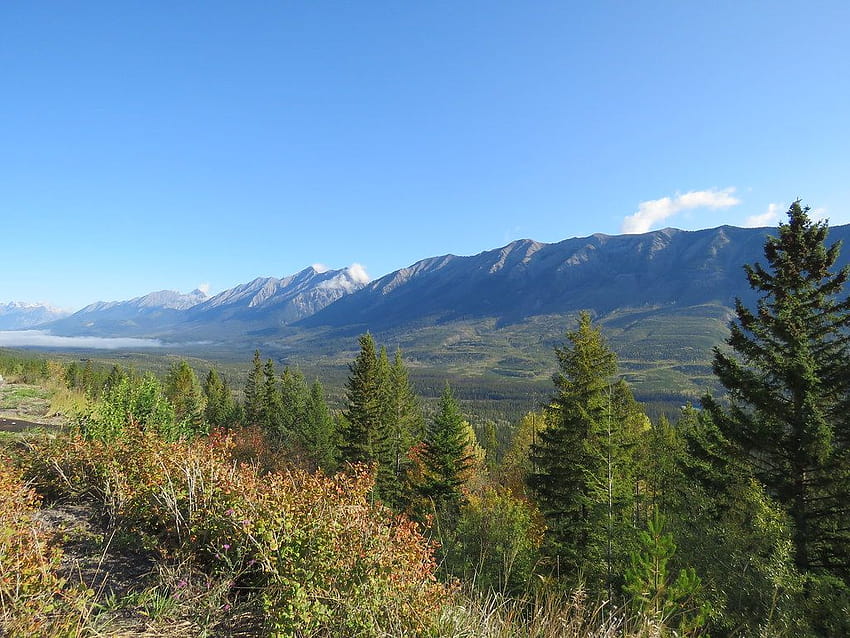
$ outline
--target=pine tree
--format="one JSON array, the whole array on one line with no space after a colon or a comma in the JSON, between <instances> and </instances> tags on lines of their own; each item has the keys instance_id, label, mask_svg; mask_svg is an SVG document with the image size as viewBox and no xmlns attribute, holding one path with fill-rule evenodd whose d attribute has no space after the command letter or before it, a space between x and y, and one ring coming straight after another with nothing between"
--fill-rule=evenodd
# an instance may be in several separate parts
<instances>
[{"instance_id":1,"label":"pine tree","mask_svg":"<svg viewBox=\"0 0 850 638\"><path fill-rule=\"evenodd\" d=\"M637 434L649 425L625 383L615 381L616 359L587 313L581 313L577 330L568 333L569 346L556 349L560 369L553 378L557 391L546 411L547 426L539 431L531 452L532 472L528 481L549 527L550 552L557 554L560 571L574 576L583 575L593 588L606 584L610 592L616 574L620 574L627 558L627 530L633 523L635 494L633 476L635 464L632 454Z\"/></svg>"},{"instance_id":2,"label":"pine tree","mask_svg":"<svg viewBox=\"0 0 850 638\"><path fill-rule=\"evenodd\" d=\"M323 387L317 379L311 386L307 399L303 418L297 426L298 442L305 450L317 467L329 472L333 471L336 467L337 457L336 425L325 400Z\"/></svg>"},{"instance_id":3,"label":"pine tree","mask_svg":"<svg viewBox=\"0 0 850 638\"><path fill-rule=\"evenodd\" d=\"M252 365L248 375L244 391L244 414L247 424L254 425L260 425L263 418L263 391L262 391L264 375L263 374L263 365L259 349L255 350L252 361Z\"/></svg>"},{"instance_id":4,"label":"pine tree","mask_svg":"<svg viewBox=\"0 0 850 638\"><path fill-rule=\"evenodd\" d=\"M205 418L210 427L217 428L233 427L238 420L238 407L226 380L216 369L211 368L204 380L202 386L206 399Z\"/></svg>"},{"instance_id":5,"label":"pine tree","mask_svg":"<svg viewBox=\"0 0 850 638\"><path fill-rule=\"evenodd\" d=\"M374 340L370 334L366 333L359 338L360 352L354 361L349 365L350 375L345 385L346 391L346 407L344 411L345 427L341 433L340 450L342 461L350 463L363 462L373 462L377 460L376 451L383 437L382 424L381 377Z\"/></svg>"},{"instance_id":6,"label":"pine tree","mask_svg":"<svg viewBox=\"0 0 850 638\"><path fill-rule=\"evenodd\" d=\"M433 502L435 510L445 523L451 525L456 522L463 496L461 489L465 482L466 475L473 465L474 459L471 453L471 447L474 442L471 438L472 433L471 429L464 419L450 386L447 382L441 398L438 411L426 433L423 458L425 474L422 492Z\"/></svg>"},{"instance_id":7,"label":"pine tree","mask_svg":"<svg viewBox=\"0 0 850 638\"><path fill-rule=\"evenodd\" d=\"M183 423L190 432L197 434L206 432L207 428L204 418L205 398L199 381L194 371L185 360L181 361L171 366L165 381L165 394L174 407L175 417L178 423Z\"/></svg>"},{"instance_id":8,"label":"pine tree","mask_svg":"<svg viewBox=\"0 0 850 638\"><path fill-rule=\"evenodd\" d=\"M760 294L753 312L736 299L736 320L730 324L729 352L715 348L713 370L729 395L725 404L706 396L704 404L719 434L710 442L717 450L713 457L717 463L740 463L758 479L789 515L793 523L796 567L803 572L824 570L846 580L850 575L850 448L850 353L847 330L850 325L850 300L840 297L848 276L848 267L835 271L840 245L825 246L828 230L827 222L813 222L797 200L789 207L787 223L780 223L778 236L767 237L763 250L768 265L745 265L749 285Z\"/></svg>"},{"instance_id":9,"label":"pine tree","mask_svg":"<svg viewBox=\"0 0 850 638\"><path fill-rule=\"evenodd\" d=\"M287 438L294 436L305 416L306 407L309 395L309 389L303 374L298 369L294 369L287 366L281 375L280 380L281 404L281 421L280 425L283 436Z\"/></svg>"},{"instance_id":10,"label":"pine tree","mask_svg":"<svg viewBox=\"0 0 850 638\"><path fill-rule=\"evenodd\" d=\"M383 420L386 431L385 451L380 461L385 467L380 493L382 498L394 507L401 508L405 505L410 487L407 483L407 475L411 464L408 454L410 450L424 436L424 421L419 401L413 390L407 369L403 361L401 351L397 350L392 364L387 367L385 387L385 404L383 414Z\"/></svg>"},{"instance_id":11,"label":"pine tree","mask_svg":"<svg viewBox=\"0 0 850 638\"><path fill-rule=\"evenodd\" d=\"M265 430L279 441L285 439L283 398L280 381L277 375L273 360L268 358L263 366L263 382L261 390L261 411L259 423Z\"/></svg>"}]
</instances>

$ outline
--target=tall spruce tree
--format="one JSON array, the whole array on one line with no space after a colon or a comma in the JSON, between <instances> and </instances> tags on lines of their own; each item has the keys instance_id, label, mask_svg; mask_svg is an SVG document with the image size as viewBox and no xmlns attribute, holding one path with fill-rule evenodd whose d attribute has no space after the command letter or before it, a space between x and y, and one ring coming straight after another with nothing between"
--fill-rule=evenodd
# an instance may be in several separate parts
<instances>
[{"instance_id":1,"label":"tall spruce tree","mask_svg":"<svg viewBox=\"0 0 850 638\"><path fill-rule=\"evenodd\" d=\"M228 385L226 379L213 367L204 379L202 386L206 399L205 418L210 427L219 428L233 427L238 420L238 406Z\"/></svg>"},{"instance_id":2,"label":"tall spruce tree","mask_svg":"<svg viewBox=\"0 0 850 638\"><path fill-rule=\"evenodd\" d=\"M269 357L263 366L263 381L261 389L261 396L259 424L279 442L283 441L286 435L284 417L283 395L281 385L281 380L278 378L273 360Z\"/></svg>"},{"instance_id":3,"label":"tall spruce tree","mask_svg":"<svg viewBox=\"0 0 850 638\"><path fill-rule=\"evenodd\" d=\"M341 461L350 463L377 461L377 453L384 438L382 415L384 409L382 403L382 377L375 343L371 334L367 333L359 337L360 353L349 366L350 374L345 386L346 392L346 407L344 411L345 426L341 434L340 449Z\"/></svg>"},{"instance_id":4,"label":"tall spruce tree","mask_svg":"<svg viewBox=\"0 0 850 638\"><path fill-rule=\"evenodd\" d=\"M309 393L309 389L305 378L301 371L287 366L280 377L281 407L281 428L283 436L287 438L294 436L299 427L299 423L304 420Z\"/></svg>"},{"instance_id":5,"label":"tall spruce tree","mask_svg":"<svg viewBox=\"0 0 850 638\"><path fill-rule=\"evenodd\" d=\"M397 350L392 363L387 370L384 413L383 417L387 433L386 437L385 452L382 456L382 462L386 465L385 478L381 496L389 503L397 508L404 507L410 487L407 483L407 477L411 462L408 456L410 449L424 437L424 421L420 404L409 379L409 375L400 350Z\"/></svg>"},{"instance_id":6,"label":"tall spruce tree","mask_svg":"<svg viewBox=\"0 0 850 638\"><path fill-rule=\"evenodd\" d=\"M295 425L299 444L307 453L316 466L328 472L332 471L336 468L337 460L337 437L336 424L328 408L324 395L324 389L317 379L311 386L306 402L303 418Z\"/></svg>"},{"instance_id":7,"label":"tall spruce tree","mask_svg":"<svg viewBox=\"0 0 850 638\"><path fill-rule=\"evenodd\" d=\"M438 514L446 524L452 525L456 522L463 496L461 489L474 462L471 452L472 441L472 430L464 419L450 386L447 382L440 400L438 411L426 432L424 452L423 456L425 475L422 490L427 497L431 499Z\"/></svg>"},{"instance_id":8,"label":"tall spruce tree","mask_svg":"<svg viewBox=\"0 0 850 638\"><path fill-rule=\"evenodd\" d=\"M166 377L164 389L166 396L173 405L176 420L184 425L188 432L196 434L205 433L207 429L204 417L206 400L199 381L194 371L184 359L171 366Z\"/></svg>"},{"instance_id":9,"label":"tall spruce tree","mask_svg":"<svg viewBox=\"0 0 850 638\"><path fill-rule=\"evenodd\" d=\"M725 403L707 396L702 401L716 428L716 438L704 446L718 465L740 464L757 478L788 514L793 524L794 560L798 569L804 573L825 571L846 581L850 575L850 362L847 331L850 326L850 300L842 296L849 268L835 270L840 244L826 246L827 222L813 222L798 200L788 209L788 222L780 224L777 236L768 237L763 248L767 265L745 265L747 280L759 295L754 312L736 300L736 320L730 324L729 351L715 348L713 370L728 393Z\"/></svg>"},{"instance_id":10,"label":"tall spruce tree","mask_svg":"<svg viewBox=\"0 0 850 638\"><path fill-rule=\"evenodd\" d=\"M257 348L254 353L251 366L244 389L244 414L247 424L252 425L260 425L263 418L263 364L260 352Z\"/></svg>"},{"instance_id":11,"label":"tall spruce tree","mask_svg":"<svg viewBox=\"0 0 850 638\"><path fill-rule=\"evenodd\" d=\"M569 345L555 349L560 369L553 378L557 390L546 411L547 426L539 431L531 451L532 472L528 478L529 485L548 523L549 552L557 556L560 572L571 577L583 576L590 587L598 589L605 585L610 591L615 578L623 573L628 557L629 528L634 524L634 451L637 434L649 424L624 382L615 380L617 358L606 344L598 328L593 326L589 314L581 313L577 330L568 333Z\"/></svg>"}]
</instances>

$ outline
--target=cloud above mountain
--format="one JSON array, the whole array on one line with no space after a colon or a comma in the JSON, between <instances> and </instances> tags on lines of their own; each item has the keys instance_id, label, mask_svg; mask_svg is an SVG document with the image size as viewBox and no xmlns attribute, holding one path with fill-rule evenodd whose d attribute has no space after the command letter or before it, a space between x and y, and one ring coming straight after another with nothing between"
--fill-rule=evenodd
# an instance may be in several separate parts
<instances>
[{"instance_id":1,"label":"cloud above mountain","mask_svg":"<svg viewBox=\"0 0 850 638\"><path fill-rule=\"evenodd\" d=\"M743 224L743 227L750 228L754 228L770 226L774 226L778 223L780 214L780 204L772 203L768 205L767 210L763 213L747 217Z\"/></svg>"},{"instance_id":2,"label":"cloud above mountain","mask_svg":"<svg viewBox=\"0 0 850 638\"><path fill-rule=\"evenodd\" d=\"M718 209L731 207L739 204L740 200L734 196L735 187L729 187L724 189L713 189L697 191L692 191L682 194L677 194L673 197L666 197L642 202L638 205L638 209L635 213L624 218L621 227L621 232L625 234L638 234L647 232L660 223L681 212L701 208Z\"/></svg>"},{"instance_id":3,"label":"cloud above mountain","mask_svg":"<svg viewBox=\"0 0 850 638\"><path fill-rule=\"evenodd\" d=\"M347 268L349 274L354 281L361 284L365 284L370 283L371 279L366 270L365 267L360 264L355 262Z\"/></svg>"}]
</instances>

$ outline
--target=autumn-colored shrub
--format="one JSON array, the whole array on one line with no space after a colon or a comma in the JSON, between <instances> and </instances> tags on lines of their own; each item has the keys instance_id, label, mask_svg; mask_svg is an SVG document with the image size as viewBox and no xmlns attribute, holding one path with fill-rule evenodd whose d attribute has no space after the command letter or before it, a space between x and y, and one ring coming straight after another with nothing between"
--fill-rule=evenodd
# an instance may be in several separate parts
<instances>
[{"instance_id":1,"label":"autumn-colored shrub","mask_svg":"<svg viewBox=\"0 0 850 638\"><path fill-rule=\"evenodd\" d=\"M239 463L233 455L243 456L245 447L235 434L218 434L193 441L166 441L152 433L129 429L110 443L73 436L41 445L29 470L43 488L61 492L78 491L97 495L116 527L161 553L163 558L191 564L209 574L227 578L255 597L271 635L421 635L428 630L449 590L436 581L432 548L414 523L371 501L374 474L364 467L331 477L298 469L265 472L257 462Z\"/></svg>"},{"instance_id":2,"label":"autumn-colored shrub","mask_svg":"<svg viewBox=\"0 0 850 638\"><path fill-rule=\"evenodd\" d=\"M79 636L86 615L87 592L79 588L68 586L56 573L62 553L49 545L47 536L35 522L33 515L39 501L35 492L24 484L8 459L0 459L0 636Z\"/></svg>"}]
</instances>

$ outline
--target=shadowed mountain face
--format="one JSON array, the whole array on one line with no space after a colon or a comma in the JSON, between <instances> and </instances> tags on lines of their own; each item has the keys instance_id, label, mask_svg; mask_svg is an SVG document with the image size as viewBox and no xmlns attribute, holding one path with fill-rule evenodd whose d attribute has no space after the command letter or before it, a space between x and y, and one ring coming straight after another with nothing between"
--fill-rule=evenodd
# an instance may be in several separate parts
<instances>
[{"instance_id":1,"label":"shadowed mountain face","mask_svg":"<svg viewBox=\"0 0 850 638\"><path fill-rule=\"evenodd\" d=\"M768 229L719 228L693 232L667 229L639 235L604 236L570 239L554 244L543 244L528 240L518 240L502 248L467 257L449 255L427 259L379 279L300 322L303 327L362 325L376 330L426 320L433 323L494 316L504 323L535 316L575 312L584 308L602 315L621 308L674 305L682 307L711 303L732 306L735 297L752 298L741 265L764 259L761 252ZM849 234L850 226L833 230L833 240Z\"/></svg>"},{"instance_id":2,"label":"shadowed mountain face","mask_svg":"<svg viewBox=\"0 0 850 638\"><path fill-rule=\"evenodd\" d=\"M654 308L676 313L686 308L709 304L729 308L736 297L754 301L741 266L763 260L764 237L773 229L746 229L727 226L694 232L666 229L638 235L597 235L549 244L520 239L504 247L467 257L449 255L427 259L368 283L363 275L352 269L320 272L311 267L287 278L260 278L208 298L196 291L187 295L166 291L127 301L93 304L71 316L44 326L55 334L76 335L157 337L168 340L217 339L248 341L255 337L283 340L296 333L309 341L309 334L322 334L321 339L369 330L401 333L424 326L490 318L500 327L542 316L571 315L584 308L601 316L625 309ZM831 241L849 238L850 226L832 228ZM844 253L841 264L847 264L850 253Z\"/></svg>"}]
</instances>

